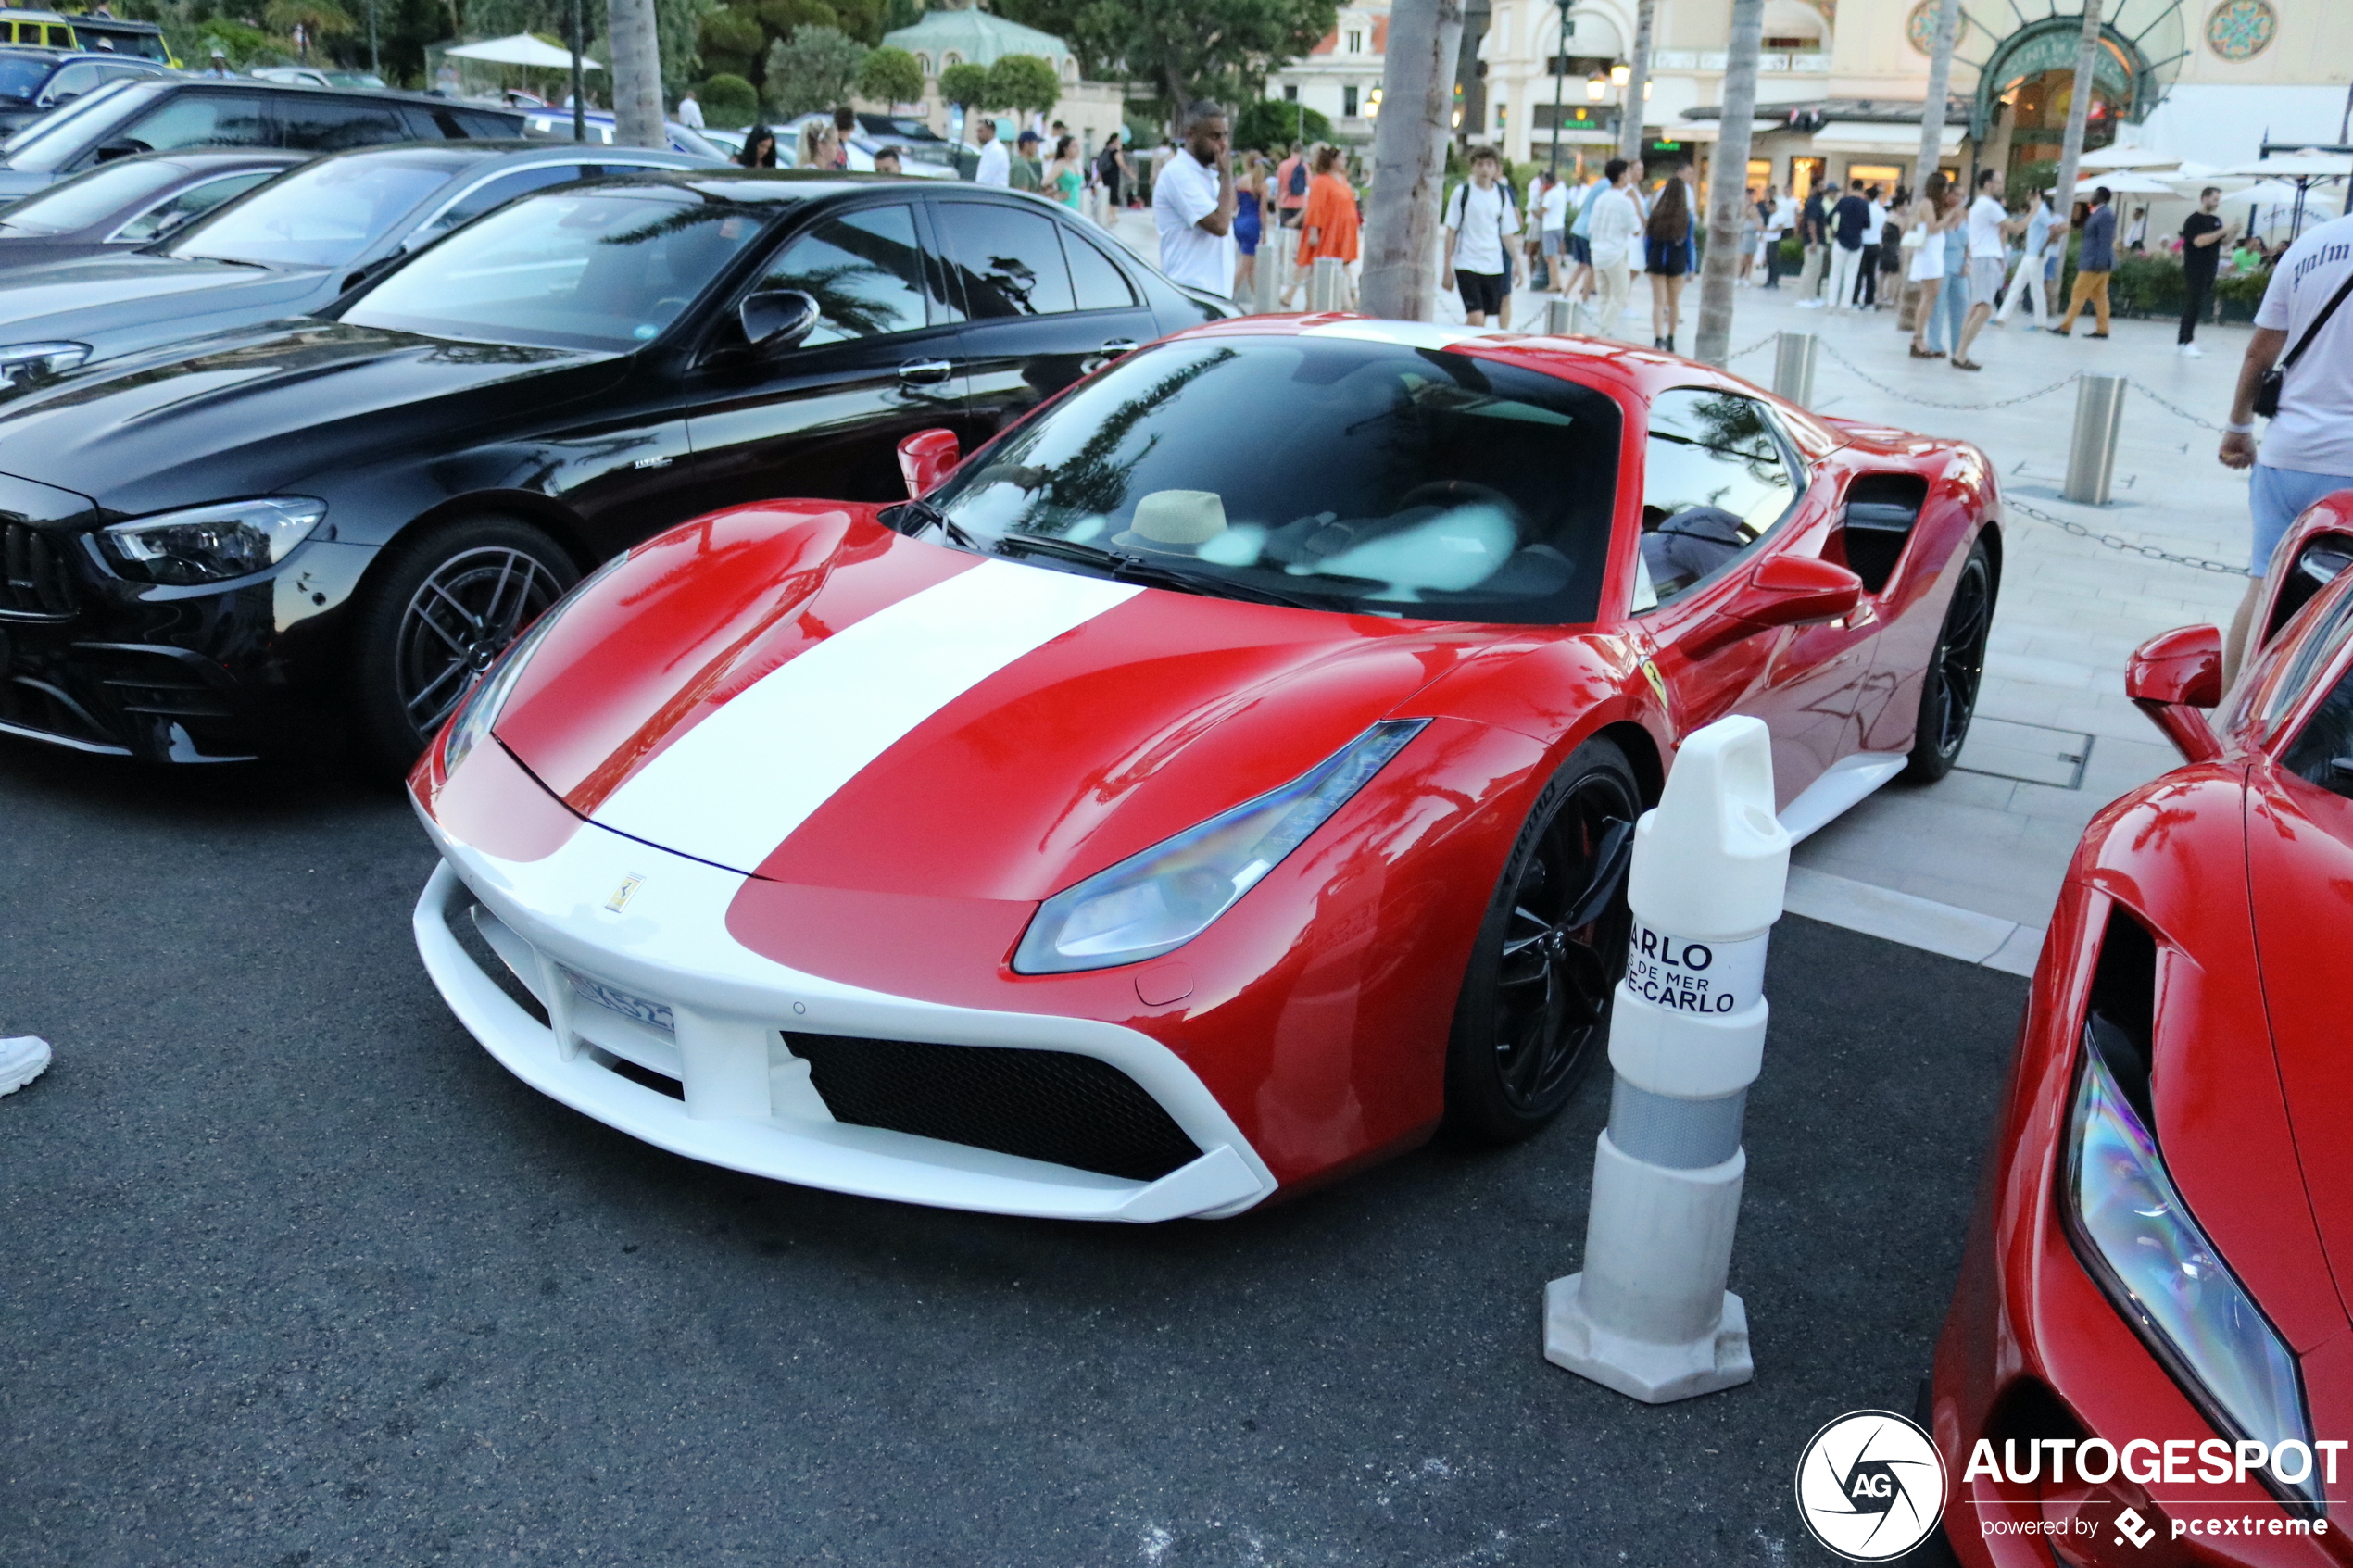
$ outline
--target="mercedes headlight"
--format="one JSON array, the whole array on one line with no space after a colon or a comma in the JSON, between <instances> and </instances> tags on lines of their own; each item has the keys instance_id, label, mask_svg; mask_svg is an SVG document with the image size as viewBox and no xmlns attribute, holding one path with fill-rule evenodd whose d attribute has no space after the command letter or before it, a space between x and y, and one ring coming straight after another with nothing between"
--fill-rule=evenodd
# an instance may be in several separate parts
<instances>
[{"instance_id":1,"label":"mercedes headlight","mask_svg":"<svg viewBox=\"0 0 2353 1568\"><path fill-rule=\"evenodd\" d=\"M117 564L125 574L164 585L185 586L230 581L261 572L283 558L316 529L328 509L325 501L298 496L280 496L226 503L157 515L108 526L103 531Z\"/></svg>"},{"instance_id":2,"label":"mercedes headlight","mask_svg":"<svg viewBox=\"0 0 2353 1568\"><path fill-rule=\"evenodd\" d=\"M1350 799L1429 721L1418 719L1378 721L1345 747L1298 779L1185 831L1057 894L1040 905L1012 962L1016 972L1037 974L1088 970L1140 961L1179 947L1202 932Z\"/></svg>"},{"instance_id":3,"label":"mercedes headlight","mask_svg":"<svg viewBox=\"0 0 2353 1568\"><path fill-rule=\"evenodd\" d=\"M2096 1020L2085 1030L2083 1061L2073 1101L2065 1198L2069 1219L2093 1274L2161 1362L2224 1434L2260 1441L2273 1451L2284 1439L2309 1445L2312 1437L2295 1357L2187 1211L2168 1174L2155 1139L2102 1054L2105 1022ZM2304 1476L2291 1482L2264 1470L2266 1483L2285 1500L2316 1507L2322 1501L2321 1488L2309 1463ZM2132 1051L2119 1037L2111 1047Z\"/></svg>"},{"instance_id":4,"label":"mercedes headlight","mask_svg":"<svg viewBox=\"0 0 2353 1568\"><path fill-rule=\"evenodd\" d=\"M544 612L495 659L453 712L441 739L441 759L445 775L451 773L490 732L529 660L565 611L583 597L592 586L631 558L625 550L589 574Z\"/></svg>"},{"instance_id":5,"label":"mercedes headlight","mask_svg":"<svg viewBox=\"0 0 2353 1568\"><path fill-rule=\"evenodd\" d=\"M10 388L70 370L84 362L92 352L89 345L70 342L36 342L0 345L0 387Z\"/></svg>"}]
</instances>

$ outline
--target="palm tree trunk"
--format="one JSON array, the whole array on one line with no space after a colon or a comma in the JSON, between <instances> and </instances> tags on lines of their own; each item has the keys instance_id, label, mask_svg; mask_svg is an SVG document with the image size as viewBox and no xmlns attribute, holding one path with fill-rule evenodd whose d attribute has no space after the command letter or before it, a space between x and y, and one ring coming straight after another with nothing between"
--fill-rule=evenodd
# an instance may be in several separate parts
<instances>
[{"instance_id":1,"label":"palm tree trunk","mask_svg":"<svg viewBox=\"0 0 2353 1568\"><path fill-rule=\"evenodd\" d=\"M2084 0L2082 29L2057 183L2058 194L2053 205L2054 214L2071 217L2074 194L2094 91L2095 63L2101 41L2102 0Z\"/></svg>"},{"instance_id":2,"label":"palm tree trunk","mask_svg":"<svg viewBox=\"0 0 2353 1568\"><path fill-rule=\"evenodd\" d=\"M1916 195L1923 190L1930 175L1937 171L1946 115L1951 62L1957 37L1960 10L1959 0L1942 0L1932 38L1929 73L1922 114L1919 150L1913 186Z\"/></svg>"},{"instance_id":3,"label":"palm tree trunk","mask_svg":"<svg viewBox=\"0 0 2353 1568\"><path fill-rule=\"evenodd\" d=\"M1618 155L1632 163L1641 160L1645 107L1645 93L1651 63L1655 25L1655 0L1638 0L1636 35L1621 111Z\"/></svg>"},{"instance_id":4,"label":"palm tree trunk","mask_svg":"<svg viewBox=\"0 0 2353 1568\"><path fill-rule=\"evenodd\" d=\"M1698 359L1724 366L1730 346L1742 236L1748 205L1747 182L1765 0L1732 0L1726 74L1722 82L1719 138L1711 167L1707 201L1707 242L1701 272L1701 298L1694 353Z\"/></svg>"},{"instance_id":5,"label":"palm tree trunk","mask_svg":"<svg viewBox=\"0 0 2353 1568\"><path fill-rule=\"evenodd\" d=\"M1463 0L1397 0L1391 10L1384 72L1382 112L1375 124L1373 180L1365 231L1360 305L1366 313L1401 320L1428 320L1436 282L1442 171L1464 20Z\"/></svg>"},{"instance_id":6,"label":"palm tree trunk","mask_svg":"<svg viewBox=\"0 0 2353 1568\"><path fill-rule=\"evenodd\" d=\"M667 146L660 53L653 0L608 0L610 51L609 69L613 101L616 144L657 148Z\"/></svg>"}]
</instances>

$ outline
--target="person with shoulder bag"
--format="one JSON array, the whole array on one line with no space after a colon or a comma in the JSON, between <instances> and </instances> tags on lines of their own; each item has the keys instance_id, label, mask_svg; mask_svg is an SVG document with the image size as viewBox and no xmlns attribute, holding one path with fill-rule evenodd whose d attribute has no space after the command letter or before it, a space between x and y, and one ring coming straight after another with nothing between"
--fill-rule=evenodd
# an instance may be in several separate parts
<instances>
[{"instance_id":1,"label":"person with shoulder bag","mask_svg":"<svg viewBox=\"0 0 2353 1568\"><path fill-rule=\"evenodd\" d=\"M2327 495L2353 487L2353 309L2344 308L2353 289L2353 217L2340 217L2309 231L2286 249L2275 266L2259 307L2217 457L2227 468L2251 469L2252 582L2233 620L2225 646L2224 680L2227 688L2241 669L2251 620L2275 550L2297 515ZM2259 417L2271 420L2259 448L2253 421Z\"/></svg>"}]
</instances>

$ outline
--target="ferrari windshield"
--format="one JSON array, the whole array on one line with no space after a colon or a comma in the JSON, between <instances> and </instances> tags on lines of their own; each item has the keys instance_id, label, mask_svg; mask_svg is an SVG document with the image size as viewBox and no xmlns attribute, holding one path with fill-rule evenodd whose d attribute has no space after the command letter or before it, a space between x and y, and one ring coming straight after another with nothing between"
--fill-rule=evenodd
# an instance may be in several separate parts
<instances>
[{"instance_id":1,"label":"ferrari windshield","mask_svg":"<svg viewBox=\"0 0 2353 1568\"><path fill-rule=\"evenodd\" d=\"M170 256L299 268L336 268L356 260L429 196L442 189L463 163L446 153L423 152L324 159L291 172L245 199L229 204L163 248Z\"/></svg>"},{"instance_id":2,"label":"ferrari windshield","mask_svg":"<svg viewBox=\"0 0 2353 1568\"><path fill-rule=\"evenodd\" d=\"M554 192L522 198L457 231L384 279L342 313L348 323L459 339L519 345L626 351L655 338L755 238L776 204L749 207L672 187Z\"/></svg>"},{"instance_id":3,"label":"ferrari windshield","mask_svg":"<svg viewBox=\"0 0 2353 1568\"><path fill-rule=\"evenodd\" d=\"M1062 564L1120 566L1119 557L1237 597L1288 597L1353 611L1457 621L1563 624L1594 617L1610 537L1619 415L1607 395L1535 371L1344 328L1289 335L1184 340L1126 358L984 452L929 500L977 547Z\"/></svg>"}]
</instances>

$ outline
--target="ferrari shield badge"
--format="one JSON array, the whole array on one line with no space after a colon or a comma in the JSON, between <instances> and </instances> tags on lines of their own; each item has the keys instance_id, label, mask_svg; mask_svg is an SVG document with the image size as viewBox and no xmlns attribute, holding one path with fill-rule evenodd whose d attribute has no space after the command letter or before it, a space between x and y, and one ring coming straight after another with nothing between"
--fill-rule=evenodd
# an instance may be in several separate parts
<instances>
[{"instance_id":1,"label":"ferrari shield badge","mask_svg":"<svg viewBox=\"0 0 2353 1568\"><path fill-rule=\"evenodd\" d=\"M624 877L604 906L607 910L620 913L645 879L640 875L632 874Z\"/></svg>"},{"instance_id":2,"label":"ferrari shield badge","mask_svg":"<svg viewBox=\"0 0 2353 1568\"><path fill-rule=\"evenodd\" d=\"M1663 678L1653 660L1646 659L1642 661L1641 669L1662 708L1669 707L1667 693Z\"/></svg>"}]
</instances>

